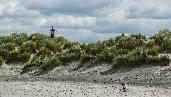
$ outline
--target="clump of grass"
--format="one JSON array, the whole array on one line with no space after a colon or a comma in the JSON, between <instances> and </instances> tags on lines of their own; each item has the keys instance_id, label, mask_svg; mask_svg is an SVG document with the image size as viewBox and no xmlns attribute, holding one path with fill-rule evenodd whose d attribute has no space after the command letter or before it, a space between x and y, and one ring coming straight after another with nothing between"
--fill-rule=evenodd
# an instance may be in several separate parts
<instances>
[{"instance_id":1,"label":"clump of grass","mask_svg":"<svg viewBox=\"0 0 171 97\"><path fill-rule=\"evenodd\" d=\"M24 73L30 71L34 68L39 69L39 73L46 72L56 67L57 66L64 64L59 60L59 57L55 54L51 54L53 55L48 56L34 55L33 58L30 59L29 62L27 62L23 69L22 73Z\"/></svg>"},{"instance_id":2,"label":"clump of grass","mask_svg":"<svg viewBox=\"0 0 171 97\"><path fill-rule=\"evenodd\" d=\"M2 57L1 55L0 57L0 65L2 65L5 61Z\"/></svg>"},{"instance_id":3,"label":"clump of grass","mask_svg":"<svg viewBox=\"0 0 171 97\"><path fill-rule=\"evenodd\" d=\"M1 48L0 49L0 56L5 60L7 60L9 52L8 50Z\"/></svg>"},{"instance_id":4,"label":"clump of grass","mask_svg":"<svg viewBox=\"0 0 171 97\"><path fill-rule=\"evenodd\" d=\"M84 64L90 62L93 62L91 61L95 59L93 55L87 54L83 54L85 55L82 55L80 60L81 64Z\"/></svg>"},{"instance_id":5,"label":"clump of grass","mask_svg":"<svg viewBox=\"0 0 171 97\"><path fill-rule=\"evenodd\" d=\"M150 63L154 65L158 65L165 66L169 65L169 64L171 60L170 61L169 56L163 55L165 56L148 56L148 63Z\"/></svg>"},{"instance_id":6,"label":"clump of grass","mask_svg":"<svg viewBox=\"0 0 171 97\"><path fill-rule=\"evenodd\" d=\"M79 61L82 54L83 53L81 48L80 45L81 44L75 43L69 43L69 42L65 44L64 43L63 50L60 54L60 60L65 63L66 63L69 62L67 63L75 61Z\"/></svg>"},{"instance_id":7,"label":"clump of grass","mask_svg":"<svg viewBox=\"0 0 171 97\"><path fill-rule=\"evenodd\" d=\"M159 56L153 53L149 53L149 52L145 50L138 49L136 50L124 55L121 55L117 57L113 60L113 69L115 70L123 67L127 67L131 68L140 66L144 64L148 64L149 66L149 64L154 65L160 65L164 66L169 65L170 60L168 56Z\"/></svg>"},{"instance_id":8,"label":"clump of grass","mask_svg":"<svg viewBox=\"0 0 171 97\"><path fill-rule=\"evenodd\" d=\"M170 46L171 40L171 31L167 29L163 30L159 31L160 32L155 35L151 37L151 40L154 40L155 44L159 46L160 48L160 52L164 53L162 52L167 53L171 53L171 44Z\"/></svg>"}]
</instances>

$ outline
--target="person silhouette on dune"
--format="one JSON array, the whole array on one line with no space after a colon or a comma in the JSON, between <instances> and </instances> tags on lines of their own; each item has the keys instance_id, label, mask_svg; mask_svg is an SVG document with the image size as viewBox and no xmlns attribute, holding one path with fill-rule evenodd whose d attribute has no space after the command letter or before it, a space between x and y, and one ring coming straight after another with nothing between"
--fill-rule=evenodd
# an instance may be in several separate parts
<instances>
[{"instance_id":1,"label":"person silhouette on dune","mask_svg":"<svg viewBox=\"0 0 171 97\"><path fill-rule=\"evenodd\" d=\"M54 35L55 29L53 29L53 25L51 31L50 29L51 34L51 38L54 38Z\"/></svg>"}]
</instances>

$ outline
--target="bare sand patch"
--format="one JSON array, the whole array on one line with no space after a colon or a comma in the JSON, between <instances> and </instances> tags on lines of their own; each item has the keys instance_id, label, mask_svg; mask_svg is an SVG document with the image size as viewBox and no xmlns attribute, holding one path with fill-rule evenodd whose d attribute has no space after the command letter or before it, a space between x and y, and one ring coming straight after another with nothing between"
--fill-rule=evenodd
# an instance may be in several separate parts
<instances>
[{"instance_id":1,"label":"bare sand patch","mask_svg":"<svg viewBox=\"0 0 171 97\"><path fill-rule=\"evenodd\" d=\"M129 91L127 92L121 92L120 89L120 85L116 85L96 83L78 82L62 82L48 81L44 81L26 82L21 82L17 81L19 82L0 82L0 96L3 97L170 97L171 95L171 89L163 89L155 87L151 87L135 86L129 85Z\"/></svg>"}]
</instances>

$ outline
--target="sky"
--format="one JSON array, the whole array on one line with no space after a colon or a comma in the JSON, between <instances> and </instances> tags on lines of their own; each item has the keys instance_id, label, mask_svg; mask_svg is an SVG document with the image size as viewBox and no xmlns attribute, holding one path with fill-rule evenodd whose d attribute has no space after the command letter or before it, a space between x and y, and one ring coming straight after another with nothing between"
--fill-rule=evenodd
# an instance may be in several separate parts
<instances>
[{"instance_id":1,"label":"sky","mask_svg":"<svg viewBox=\"0 0 171 97\"><path fill-rule=\"evenodd\" d=\"M88 42L93 42L101 40L110 39L108 38L114 37L121 34L121 33L134 34L154 35L156 33L160 30L165 29L171 29L171 0L0 0L0 35L9 35L13 33L19 33L24 32L30 35L31 34L37 32L49 35L50 33L49 31L52 25L58 31L54 33L57 36L63 36L68 39L73 41Z\"/></svg>"}]
</instances>

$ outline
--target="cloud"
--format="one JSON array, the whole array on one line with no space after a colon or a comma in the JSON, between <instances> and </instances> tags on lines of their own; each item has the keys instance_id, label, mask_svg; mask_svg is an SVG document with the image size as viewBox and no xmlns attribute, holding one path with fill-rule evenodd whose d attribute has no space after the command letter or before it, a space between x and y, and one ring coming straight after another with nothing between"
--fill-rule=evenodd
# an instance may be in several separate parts
<instances>
[{"instance_id":1,"label":"cloud","mask_svg":"<svg viewBox=\"0 0 171 97\"><path fill-rule=\"evenodd\" d=\"M90 30L84 29L75 30L71 29L66 29L60 28L62 29L57 29L61 31L55 33L56 36L63 36L71 41L80 40L78 41L86 43L89 42L95 42L104 40L109 38L113 36L114 38L116 35L120 35L121 33L116 34L114 33L105 33L107 34L101 33L96 33Z\"/></svg>"},{"instance_id":2,"label":"cloud","mask_svg":"<svg viewBox=\"0 0 171 97\"><path fill-rule=\"evenodd\" d=\"M152 35L162 29L169 28L171 29L171 7L170 9L171 1L169 0L42 0L0 0L0 35L8 35L15 32L26 32L29 34L36 32L40 32L45 34L49 34L49 30L51 27L53 25L57 31L56 36L62 35L63 36L70 40L86 42L102 40L115 36L122 33L143 33L147 35Z\"/></svg>"},{"instance_id":3,"label":"cloud","mask_svg":"<svg viewBox=\"0 0 171 97\"><path fill-rule=\"evenodd\" d=\"M65 15L54 15L50 17L46 17L48 20L49 21L48 24L56 25L56 26L64 28L73 28L77 29L78 27L78 29L83 28L89 28L94 26L96 22L96 18L94 17L90 17L86 16L88 17L84 16L84 17L79 16Z\"/></svg>"},{"instance_id":4,"label":"cloud","mask_svg":"<svg viewBox=\"0 0 171 97\"><path fill-rule=\"evenodd\" d=\"M108 5L110 2L109 0L105 1L107 0L87 0L89 1L85 0L44 0L42 4L42 0L30 0L28 1L21 1L22 4L26 6L26 8L35 10L39 10L42 14L47 15L51 15L55 13L71 14L74 15L72 14L79 15L88 15L93 14L93 12L94 10L102 8Z\"/></svg>"},{"instance_id":5,"label":"cloud","mask_svg":"<svg viewBox=\"0 0 171 97\"><path fill-rule=\"evenodd\" d=\"M31 10L31 11L26 9L25 7L21 6L22 5L18 2L8 2L4 4L2 3L0 3L0 16L3 17L3 16L6 17L29 17L30 16L31 17L40 15L38 11L35 11Z\"/></svg>"},{"instance_id":6,"label":"cloud","mask_svg":"<svg viewBox=\"0 0 171 97\"><path fill-rule=\"evenodd\" d=\"M134 3L132 3L128 10L128 17L131 18L145 18L160 19L164 19L171 18L171 13L169 13L171 10L171 6L170 8L171 2L171 1L167 0L140 0L142 1L138 0L134 0Z\"/></svg>"}]
</instances>

